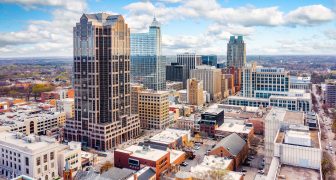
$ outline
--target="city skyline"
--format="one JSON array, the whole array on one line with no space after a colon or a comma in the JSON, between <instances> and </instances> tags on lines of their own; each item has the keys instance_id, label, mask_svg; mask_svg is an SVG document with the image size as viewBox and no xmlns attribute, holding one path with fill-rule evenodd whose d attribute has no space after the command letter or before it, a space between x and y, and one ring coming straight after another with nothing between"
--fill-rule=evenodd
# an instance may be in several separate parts
<instances>
[{"instance_id":1,"label":"city skyline","mask_svg":"<svg viewBox=\"0 0 336 180\"><path fill-rule=\"evenodd\" d=\"M101 0L94 0L56 1L44 1L0 0L1 15L6 18L0 19L0 49L1 57L46 56L72 56L72 28L77 19L84 13L106 12L125 16L125 21L129 24L132 33L145 32L152 21L154 15L162 24L162 55L173 55L187 51L199 54L211 54L226 55L226 44L231 35L244 35L244 40L248 45L246 49L247 55L260 54L270 55L289 54L317 54L326 55L335 54L336 42L335 14L336 2L331 0L319 1L278 2L274 1L259 1L251 3L244 1L217 1L213 0L205 1L171 0L149 1L116 1L112 2Z\"/></svg>"}]
</instances>

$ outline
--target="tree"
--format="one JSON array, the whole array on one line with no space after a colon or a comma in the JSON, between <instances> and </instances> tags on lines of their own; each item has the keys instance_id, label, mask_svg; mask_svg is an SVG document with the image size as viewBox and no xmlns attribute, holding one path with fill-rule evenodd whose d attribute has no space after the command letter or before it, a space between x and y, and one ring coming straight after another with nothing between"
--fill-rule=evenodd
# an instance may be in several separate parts
<instances>
[{"instance_id":1,"label":"tree","mask_svg":"<svg viewBox=\"0 0 336 180\"><path fill-rule=\"evenodd\" d=\"M109 170L112 166L113 168L113 164L109 161L107 161L103 164L102 165L100 169L100 173L102 173Z\"/></svg>"},{"instance_id":2,"label":"tree","mask_svg":"<svg viewBox=\"0 0 336 180\"><path fill-rule=\"evenodd\" d=\"M329 152L323 152L323 158L321 163L322 169L323 180L324 178L325 180L327 175L332 176L334 175L335 168L333 162L333 158L327 153Z\"/></svg>"},{"instance_id":3,"label":"tree","mask_svg":"<svg viewBox=\"0 0 336 180\"><path fill-rule=\"evenodd\" d=\"M34 84L32 88L32 92L34 95L35 101L39 95L40 96L41 93L44 92L52 91L55 88L52 85L48 84L36 84L35 85Z\"/></svg>"}]
</instances>

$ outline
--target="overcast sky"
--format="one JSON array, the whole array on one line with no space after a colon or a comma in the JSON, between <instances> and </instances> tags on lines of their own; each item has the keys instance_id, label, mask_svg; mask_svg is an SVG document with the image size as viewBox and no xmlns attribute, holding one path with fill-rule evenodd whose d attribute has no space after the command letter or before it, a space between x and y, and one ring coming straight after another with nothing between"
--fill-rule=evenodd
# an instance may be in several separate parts
<instances>
[{"instance_id":1,"label":"overcast sky","mask_svg":"<svg viewBox=\"0 0 336 180\"><path fill-rule=\"evenodd\" d=\"M114 14L123 14L132 32L143 32L148 30L148 26L151 22L154 14L162 24L163 54L170 55L187 51L202 54L211 54L226 55L226 44L230 35L244 35L248 55L307 54L336 54L336 0L257 0L253 1L243 0L165 0L142 1L122 0L0 0L0 57L37 56L72 56L72 28L79 20L82 13L108 12Z\"/></svg>"}]
</instances>

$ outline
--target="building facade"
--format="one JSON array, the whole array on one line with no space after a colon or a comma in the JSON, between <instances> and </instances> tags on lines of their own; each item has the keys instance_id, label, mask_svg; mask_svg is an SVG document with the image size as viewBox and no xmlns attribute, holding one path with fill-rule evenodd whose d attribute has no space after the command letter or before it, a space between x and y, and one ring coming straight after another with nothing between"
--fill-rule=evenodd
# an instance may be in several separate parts
<instances>
[{"instance_id":1,"label":"building facade","mask_svg":"<svg viewBox=\"0 0 336 180\"><path fill-rule=\"evenodd\" d=\"M191 70L196 68L197 66L201 65L201 56L197 55L194 53L186 53L182 54L178 54L177 57L177 62L178 64L186 66L187 72L187 77L189 80L190 76L190 72Z\"/></svg>"},{"instance_id":2,"label":"building facade","mask_svg":"<svg viewBox=\"0 0 336 180\"><path fill-rule=\"evenodd\" d=\"M187 84L187 100L189 104L198 106L202 106L205 102L203 92L203 82L196 79L188 79Z\"/></svg>"},{"instance_id":3,"label":"building facade","mask_svg":"<svg viewBox=\"0 0 336 180\"><path fill-rule=\"evenodd\" d=\"M166 66L165 57L161 56L161 32L160 23L154 18L152 23L149 28L149 32L145 33L131 33L131 37L130 41L131 45L131 81L134 82L144 84L144 87L155 90L165 90L166 84L165 85L166 77Z\"/></svg>"},{"instance_id":4,"label":"building facade","mask_svg":"<svg viewBox=\"0 0 336 180\"><path fill-rule=\"evenodd\" d=\"M190 78L194 78L203 82L203 89L209 93L210 93L211 98L213 101L217 101L221 100L222 97L221 92L221 74L222 74L220 69L216 69L216 68L212 66L208 66L202 65L204 66L198 66L197 68L190 71Z\"/></svg>"},{"instance_id":5,"label":"building facade","mask_svg":"<svg viewBox=\"0 0 336 180\"><path fill-rule=\"evenodd\" d=\"M185 65L181 65L177 63L171 63L171 65L167 65L166 68L166 80L169 81L174 81L183 82L183 88L186 88L186 82L188 78L188 76L187 67Z\"/></svg>"},{"instance_id":6,"label":"building facade","mask_svg":"<svg viewBox=\"0 0 336 180\"><path fill-rule=\"evenodd\" d=\"M141 128L148 129L164 129L169 126L170 122L169 117L169 99L168 101L169 92L167 91L143 91L139 93L138 100L138 110L140 121Z\"/></svg>"},{"instance_id":7,"label":"building facade","mask_svg":"<svg viewBox=\"0 0 336 180\"><path fill-rule=\"evenodd\" d=\"M54 139L46 137L41 137L32 135L26 136L20 133L1 132L0 135L0 149L1 153L0 160L0 175L5 177L9 179L12 179L20 175L25 175L33 178L39 180L45 180L54 179L58 177L57 151L60 146Z\"/></svg>"},{"instance_id":8,"label":"building facade","mask_svg":"<svg viewBox=\"0 0 336 180\"><path fill-rule=\"evenodd\" d=\"M80 141L85 146L95 148L101 150L107 150L112 148L121 143L136 137L139 133L140 127L140 123L137 115L131 114L130 69L130 30L124 19L121 15L112 15L105 13L100 13L96 14L83 14L73 31L74 35L74 76L75 98L75 119L67 121L65 129L65 139L72 141Z\"/></svg>"},{"instance_id":9,"label":"building facade","mask_svg":"<svg viewBox=\"0 0 336 180\"><path fill-rule=\"evenodd\" d=\"M323 89L322 87L323 92L323 96L325 103L326 104L330 107L335 107L336 105L336 80L329 79L331 80L326 80L325 84L322 85Z\"/></svg>"},{"instance_id":10,"label":"building facade","mask_svg":"<svg viewBox=\"0 0 336 180\"><path fill-rule=\"evenodd\" d=\"M230 39L227 45L227 67L234 67L241 68L245 66L246 62L246 44L244 43L243 36L238 36L237 38L234 36L230 36Z\"/></svg>"},{"instance_id":11,"label":"building facade","mask_svg":"<svg viewBox=\"0 0 336 180\"><path fill-rule=\"evenodd\" d=\"M217 55L203 55L201 56L202 62L202 64L207 65L213 66L217 67Z\"/></svg>"}]
</instances>

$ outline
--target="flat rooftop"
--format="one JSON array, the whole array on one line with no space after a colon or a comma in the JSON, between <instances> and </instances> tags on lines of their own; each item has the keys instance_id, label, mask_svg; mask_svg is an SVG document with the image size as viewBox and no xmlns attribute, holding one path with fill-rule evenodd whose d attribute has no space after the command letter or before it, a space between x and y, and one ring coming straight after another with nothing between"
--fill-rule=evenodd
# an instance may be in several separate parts
<instances>
[{"instance_id":1,"label":"flat rooftop","mask_svg":"<svg viewBox=\"0 0 336 180\"><path fill-rule=\"evenodd\" d=\"M133 145L123 150L119 150L119 149L116 151L126 152L130 152L132 153L131 156L135 157L149 160L153 161L157 161L158 160L167 154L168 152L166 151L155 149L148 147L148 148L141 146Z\"/></svg>"},{"instance_id":2,"label":"flat rooftop","mask_svg":"<svg viewBox=\"0 0 336 180\"><path fill-rule=\"evenodd\" d=\"M299 167L292 166L286 165L282 165L280 169L280 175L285 175L286 177L286 179L297 180L310 180L314 179L315 180L319 180L320 178L320 174L318 170L311 169Z\"/></svg>"},{"instance_id":3,"label":"flat rooftop","mask_svg":"<svg viewBox=\"0 0 336 180\"><path fill-rule=\"evenodd\" d=\"M158 134L157 134L150 138L150 141L155 142L159 142L165 144L169 144L176 141L177 140L181 137L187 135L189 138L190 133L191 132L187 130L183 130L175 129L167 128L167 129L163 131Z\"/></svg>"},{"instance_id":4,"label":"flat rooftop","mask_svg":"<svg viewBox=\"0 0 336 180\"><path fill-rule=\"evenodd\" d=\"M8 126L12 127L17 126L21 126L25 123L23 122L30 119L36 118L40 121L41 120L46 120L51 119L60 114L61 114L61 112L57 112L55 108L51 107L50 107L46 110L43 109L43 106L47 104L40 103L39 104L35 104L19 106L11 108L11 111L0 114L0 126ZM46 105L49 106L51 105Z\"/></svg>"},{"instance_id":5,"label":"flat rooftop","mask_svg":"<svg viewBox=\"0 0 336 180\"><path fill-rule=\"evenodd\" d=\"M32 135L26 136L20 133L8 132L1 132L0 135L0 144L4 145L6 144L12 148L20 149L21 150L28 153L29 151L34 154L44 150L47 149L51 148L56 145L59 146L59 144L54 138L39 136Z\"/></svg>"},{"instance_id":6,"label":"flat rooftop","mask_svg":"<svg viewBox=\"0 0 336 180\"><path fill-rule=\"evenodd\" d=\"M290 124L299 124L304 125L304 112L292 111L283 108L279 108L273 107L269 113L267 115L265 119L266 120L271 121L275 120L289 123Z\"/></svg>"},{"instance_id":7,"label":"flat rooftop","mask_svg":"<svg viewBox=\"0 0 336 180\"><path fill-rule=\"evenodd\" d=\"M170 154L170 163L172 164L178 159L182 156L185 156L186 153L182 151L171 149L169 150Z\"/></svg>"},{"instance_id":8,"label":"flat rooftop","mask_svg":"<svg viewBox=\"0 0 336 180\"><path fill-rule=\"evenodd\" d=\"M252 128L245 126L247 125L235 123L230 123L224 122L223 124L216 129L216 131L222 131L227 132L238 133L247 134L251 132Z\"/></svg>"},{"instance_id":9,"label":"flat rooftop","mask_svg":"<svg viewBox=\"0 0 336 180\"><path fill-rule=\"evenodd\" d=\"M290 130L286 132L280 132L279 130L278 136L276 138L276 143L280 143L285 144L284 141L284 139L286 135L286 133L290 133L290 136L295 138L310 139L311 141L311 148L320 148L320 143L319 139L318 132L317 130L311 130L308 132L303 132ZM289 144L294 146L296 145L294 144ZM298 146L300 146L299 144Z\"/></svg>"}]
</instances>

